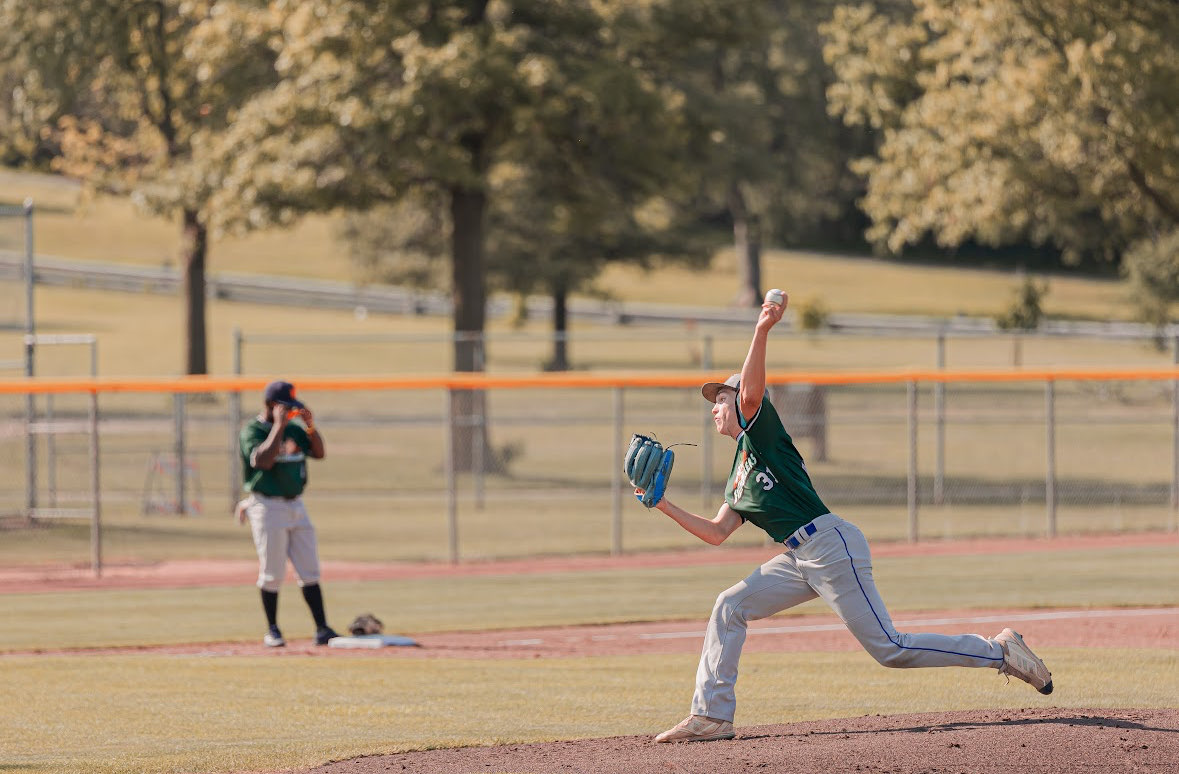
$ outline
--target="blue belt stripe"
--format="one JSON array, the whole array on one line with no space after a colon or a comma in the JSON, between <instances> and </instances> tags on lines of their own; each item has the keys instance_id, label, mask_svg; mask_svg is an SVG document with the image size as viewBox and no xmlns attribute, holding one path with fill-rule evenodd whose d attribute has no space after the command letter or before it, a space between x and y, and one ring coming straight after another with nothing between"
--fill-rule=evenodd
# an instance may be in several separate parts
<instances>
[{"instance_id":1,"label":"blue belt stripe","mask_svg":"<svg viewBox=\"0 0 1179 774\"><path fill-rule=\"evenodd\" d=\"M783 542L790 548L793 549L797 548L801 545L802 541L792 535ZM814 535L817 530L817 528L812 521L800 529L804 531L807 537Z\"/></svg>"},{"instance_id":2,"label":"blue belt stripe","mask_svg":"<svg viewBox=\"0 0 1179 774\"><path fill-rule=\"evenodd\" d=\"M970 654L932 648L924 648L904 646L892 638L880 619L872 604L871 599L865 590L854 565L854 561L842 532L836 526L835 530L840 537L851 564L851 568L863 595L878 624L888 640L895 646L900 649L919 650L931 652L936 652L1002 662L1002 658L996 658L983 655Z\"/></svg>"}]
</instances>

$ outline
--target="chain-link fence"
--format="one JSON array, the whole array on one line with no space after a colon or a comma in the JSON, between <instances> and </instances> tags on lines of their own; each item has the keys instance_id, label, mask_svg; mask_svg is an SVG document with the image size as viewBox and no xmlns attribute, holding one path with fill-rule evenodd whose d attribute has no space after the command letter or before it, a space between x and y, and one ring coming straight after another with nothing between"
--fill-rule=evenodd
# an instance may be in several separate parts
<instances>
[{"instance_id":1,"label":"chain-link fence","mask_svg":"<svg viewBox=\"0 0 1179 774\"><path fill-rule=\"evenodd\" d=\"M547 371L561 350L567 370L664 370L738 368L746 353L756 310L750 310L748 322L704 325L687 318L677 324L633 326L580 326L566 332L509 331L463 334L438 329L376 333L256 332L235 330L231 344L233 374L264 374L288 371L296 358L300 374L316 375L444 372L452 369L455 341L474 347L477 359L490 373ZM1138 326L1079 332L958 330L931 328L803 331L787 327L776 329L767 364L771 370L839 371L852 367L863 370L909 368L996 369L1076 367L1123 368L1162 367L1179 361L1179 340L1172 331L1151 331Z\"/></svg>"},{"instance_id":2,"label":"chain-link fence","mask_svg":"<svg viewBox=\"0 0 1179 774\"><path fill-rule=\"evenodd\" d=\"M697 444L679 449L668 497L688 509L711 516L719 506L732 459L732 441L715 433L695 375L664 374L334 379L314 376L298 381L300 396L313 408L327 445L326 459L311 462L306 502L321 536L324 558L372 561L480 559L579 553L612 553L692 547L695 541L662 516L637 504L621 474L621 455L632 431L656 435L663 443ZM772 376L771 396L800 447L820 495L833 510L859 523L874 540L903 540L1176 529L1176 371L1090 373L1006 372ZM0 461L11 474L0 479L0 511L5 512L0 560L7 565L115 563L204 558L249 558L253 551L248 534L229 517L240 486L236 442L241 423L262 409L260 378L202 380L199 392L183 381L107 382L80 380L0 383ZM50 518L24 510L24 407L27 390L55 393L56 419L79 431L57 439L55 496L61 504L94 504L93 518ZM745 546L765 541L753 528L739 530L730 541ZM50 469L43 447L37 464Z\"/></svg>"}]
</instances>

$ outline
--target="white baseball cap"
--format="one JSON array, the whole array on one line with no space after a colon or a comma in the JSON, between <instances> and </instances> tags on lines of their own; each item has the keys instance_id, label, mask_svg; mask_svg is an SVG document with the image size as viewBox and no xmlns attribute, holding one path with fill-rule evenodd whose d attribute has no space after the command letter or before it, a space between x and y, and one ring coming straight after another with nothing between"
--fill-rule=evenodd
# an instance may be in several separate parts
<instances>
[{"instance_id":1,"label":"white baseball cap","mask_svg":"<svg viewBox=\"0 0 1179 774\"><path fill-rule=\"evenodd\" d=\"M728 388L738 392L739 389L741 374L735 373L726 379L723 383L713 382L708 382L702 386L701 391L703 397L711 403L715 403L717 396L721 389Z\"/></svg>"}]
</instances>

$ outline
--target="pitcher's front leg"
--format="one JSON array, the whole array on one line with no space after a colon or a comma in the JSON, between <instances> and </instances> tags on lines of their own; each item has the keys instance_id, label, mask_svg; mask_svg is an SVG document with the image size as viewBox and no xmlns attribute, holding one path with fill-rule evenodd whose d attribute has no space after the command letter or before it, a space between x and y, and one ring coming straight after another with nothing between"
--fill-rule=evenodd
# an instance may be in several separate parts
<instances>
[{"instance_id":1,"label":"pitcher's front leg","mask_svg":"<svg viewBox=\"0 0 1179 774\"><path fill-rule=\"evenodd\" d=\"M698 669L691 711L695 715L732 722L735 714L735 686L738 675L738 664L745 640L749 621L760 619L815 598L816 594L799 572L790 554L782 554L768 561L746 578L718 596L709 621Z\"/></svg>"}]
</instances>

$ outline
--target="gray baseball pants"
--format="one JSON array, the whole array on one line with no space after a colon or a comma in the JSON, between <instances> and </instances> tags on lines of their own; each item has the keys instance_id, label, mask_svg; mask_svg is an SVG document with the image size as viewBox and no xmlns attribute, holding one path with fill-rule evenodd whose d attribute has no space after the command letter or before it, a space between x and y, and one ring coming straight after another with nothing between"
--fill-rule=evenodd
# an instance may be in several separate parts
<instances>
[{"instance_id":1,"label":"gray baseball pants","mask_svg":"<svg viewBox=\"0 0 1179 774\"><path fill-rule=\"evenodd\" d=\"M806 542L767 561L744 580L726 590L718 598L709 622L697 675L691 713L732 722L736 710L735 685L738 675L738 664L749 621L763 618L821 596L871 656L884 666L899 668L958 666L999 668L1004 661L1001 645L977 634L953 635L897 632L874 584L868 543L858 527L831 513L813 520L816 531L807 538L803 529L793 534Z\"/></svg>"},{"instance_id":2,"label":"gray baseball pants","mask_svg":"<svg viewBox=\"0 0 1179 774\"><path fill-rule=\"evenodd\" d=\"M259 559L258 587L268 591L279 591L286 573L286 563L289 558L298 578L299 586L317 583L320 577L320 570L315 529L300 497L290 500L256 494L250 494L246 509Z\"/></svg>"}]
</instances>

